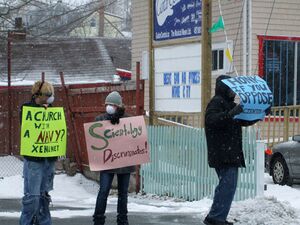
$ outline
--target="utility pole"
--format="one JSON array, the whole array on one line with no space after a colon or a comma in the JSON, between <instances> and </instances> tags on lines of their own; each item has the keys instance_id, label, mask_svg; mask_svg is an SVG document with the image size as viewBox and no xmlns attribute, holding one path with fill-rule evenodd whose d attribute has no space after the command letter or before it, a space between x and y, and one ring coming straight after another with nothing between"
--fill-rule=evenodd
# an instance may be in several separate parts
<instances>
[{"instance_id":1,"label":"utility pole","mask_svg":"<svg viewBox=\"0 0 300 225\"><path fill-rule=\"evenodd\" d=\"M12 34L9 30L7 38L7 76L8 84L7 88L8 92L7 91L8 113L8 151L9 153L13 152L12 145L12 120L13 112L11 100L12 97L11 92L11 61L12 55L11 51L12 39Z\"/></svg>"},{"instance_id":2,"label":"utility pole","mask_svg":"<svg viewBox=\"0 0 300 225\"><path fill-rule=\"evenodd\" d=\"M104 37L104 1L102 0L100 0L100 7L98 13L99 11L99 17L98 32L98 36L100 37Z\"/></svg>"},{"instance_id":3,"label":"utility pole","mask_svg":"<svg viewBox=\"0 0 300 225\"><path fill-rule=\"evenodd\" d=\"M212 51L211 34L209 31L212 25L212 0L202 0L202 29L201 52L201 127L204 127L205 117L205 112L207 105L211 98L211 79L212 57Z\"/></svg>"},{"instance_id":4,"label":"utility pole","mask_svg":"<svg viewBox=\"0 0 300 225\"><path fill-rule=\"evenodd\" d=\"M11 83L12 67L12 45L13 41L20 40L22 40L21 41L26 39L26 32L23 27L22 18L18 17L19 18L15 18L15 31L8 31L7 42L7 76L8 84L7 83L8 110L8 152L13 152L12 134L13 114L13 107L11 99L12 99Z\"/></svg>"},{"instance_id":5,"label":"utility pole","mask_svg":"<svg viewBox=\"0 0 300 225\"><path fill-rule=\"evenodd\" d=\"M153 0L148 0L149 4L149 48L149 125L154 125L154 121L155 101L155 90L154 86L155 82L154 79L153 60L153 40L152 42L153 34Z\"/></svg>"}]
</instances>

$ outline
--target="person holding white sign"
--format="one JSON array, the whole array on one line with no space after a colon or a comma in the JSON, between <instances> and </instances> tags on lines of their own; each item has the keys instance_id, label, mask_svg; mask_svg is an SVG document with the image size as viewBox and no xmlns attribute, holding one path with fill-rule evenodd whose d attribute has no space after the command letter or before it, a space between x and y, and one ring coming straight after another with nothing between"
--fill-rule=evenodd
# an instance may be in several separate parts
<instances>
[{"instance_id":1,"label":"person holding white sign","mask_svg":"<svg viewBox=\"0 0 300 225\"><path fill-rule=\"evenodd\" d=\"M95 210L93 217L94 225L105 225L105 213L107 204L107 200L111 187L113 179L115 174L117 175L118 185L118 195L117 218L117 225L128 225L128 220L127 215L128 211L127 208L128 194L128 190L130 178L130 173L135 172L135 166L129 166L115 169L100 171L100 189L97 198ZM119 124L120 118L127 117L129 116L125 114L125 109L122 102L122 98L117 91L113 91L105 98L106 113L96 117L96 121L110 120L113 125Z\"/></svg>"},{"instance_id":2,"label":"person holding white sign","mask_svg":"<svg viewBox=\"0 0 300 225\"><path fill-rule=\"evenodd\" d=\"M49 191L53 190L53 183L55 168L55 162L58 157L39 157L24 155L24 165L23 169L24 185L24 196L22 199L22 211L20 219L20 225L31 225L35 224L50 225L52 224L51 219L49 208L49 204L51 200L49 193ZM45 81L38 81L34 83L32 90L32 96L31 101L22 105L20 114L21 122L22 127L22 115L23 107L50 107L54 100L54 90L53 85ZM35 123L34 119L32 119L32 123ZM34 138L29 135L27 136L30 138Z\"/></svg>"},{"instance_id":3,"label":"person holding white sign","mask_svg":"<svg viewBox=\"0 0 300 225\"><path fill-rule=\"evenodd\" d=\"M216 79L215 95L211 100L206 108L205 117L205 129L207 142L208 156L208 162L210 167L215 169L216 172L219 179L219 183L215 190L213 203L209 212L204 221L205 225L232 225L233 223L226 220L235 194L238 177L238 167L245 167L244 157L242 147L242 126L249 126L254 124L259 120L247 121L239 119L235 119L235 116L243 112L243 108L241 105L234 102L235 98L235 94L222 80L231 78L230 76L222 75Z\"/></svg>"}]
</instances>

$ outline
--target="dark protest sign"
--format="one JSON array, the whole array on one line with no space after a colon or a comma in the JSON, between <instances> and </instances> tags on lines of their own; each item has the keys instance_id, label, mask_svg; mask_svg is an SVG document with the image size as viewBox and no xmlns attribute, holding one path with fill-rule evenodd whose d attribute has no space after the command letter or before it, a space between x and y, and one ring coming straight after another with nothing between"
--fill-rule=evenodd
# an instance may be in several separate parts
<instances>
[{"instance_id":1,"label":"dark protest sign","mask_svg":"<svg viewBox=\"0 0 300 225\"><path fill-rule=\"evenodd\" d=\"M46 109L43 107L32 107L24 106L22 112L21 139L21 155L39 157L47 157L64 156L66 153L66 149L67 131L65 118L64 111L62 107L51 107Z\"/></svg>"},{"instance_id":2,"label":"dark protest sign","mask_svg":"<svg viewBox=\"0 0 300 225\"><path fill-rule=\"evenodd\" d=\"M84 126L87 149L90 169L92 171L98 171L117 168L134 165L137 165L149 162L150 160L149 148L147 142L147 134L146 127L143 116L137 116L120 119L120 123L116 125L112 125L110 121L101 121L89 123L85 123Z\"/></svg>"},{"instance_id":3,"label":"dark protest sign","mask_svg":"<svg viewBox=\"0 0 300 225\"><path fill-rule=\"evenodd\" d=\"M239 76L233 78L222 80L229 87L239 96L240 100L240 104L243 105L243 112L235 117L235 119L241 119L251 121L259 119L263 119L265 116L265 111L272 103L273 99L273 95L269 88L267 84L263 79L258 76Z\"/></svg>"}]
</instances>

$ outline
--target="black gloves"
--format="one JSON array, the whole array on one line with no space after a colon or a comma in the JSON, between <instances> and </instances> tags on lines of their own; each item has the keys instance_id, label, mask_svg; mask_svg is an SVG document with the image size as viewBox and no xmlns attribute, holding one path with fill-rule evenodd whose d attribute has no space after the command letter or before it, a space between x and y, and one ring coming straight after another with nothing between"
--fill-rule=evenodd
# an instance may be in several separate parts
<instances>
[{"instance_id":1,"label":"black gloves","mask_svg":"<svg viewBox=\"0 0 300 225\"><path fill-rule=\"evenodd\" d=\"M243 107L239 104L237 105L228 112L229 117L233 118L234 116L240 114L242 111L243 113Z\"/></svg>"},{"instance_id":2,"label":"black gloves","mask_svg":"<svg viewBox=\"0 0 300 225\"><path fill-rule=\"evenodd\" d=\"M113 125L118 124L119 124L120 120L120 118L122 118L125 112L125 109L122 107L118 107L116 112L114 114L110 115L109 114L109 119Z\"/></svg>"},{"instance_id":3,"label":"black gloves","mask_svg":"<svg viewBox=\"0 0 300 225\"><path fill-rule=\"evenodd\" d=\"M119 116L116 114L114 114L110 116L110 120L113 125L118 124L119 124L120 120Z\"/></svg>"},{"instance_id":4,"label":"black gloves","mask_svg":"<svg viewBox=\"0 0 300 225\"><path fill-rule=\"evenodd\" d=\"M271 112L271 106L269 106L265 111L266 116L270 114Z\"/></svg>"}]
</instances>

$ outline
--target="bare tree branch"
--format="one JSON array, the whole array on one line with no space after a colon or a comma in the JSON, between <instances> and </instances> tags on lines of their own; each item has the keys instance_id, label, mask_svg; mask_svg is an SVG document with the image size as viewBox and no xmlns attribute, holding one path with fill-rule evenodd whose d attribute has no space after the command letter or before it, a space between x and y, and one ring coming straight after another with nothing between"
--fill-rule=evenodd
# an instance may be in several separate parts
<instances>
[{"instance_id":1,"label":"bare tree branch","mask_svg":"<svg viewBox=\"0 0 300 225\"><path fill-rule=\"evenodd\" d=\"M94 13L100 10L101 6L100 2L97 0L91 0L91 1L73 8L69 8L61 12L57 12L51 15L47 11L56 6L46 7L42 8L41 4L45 4L47 3L42 3L35 0L24 0L19 4L15 4L16 0L8 0L0 5L0 38L4 39L3 34L1 38L1 33L7 32L8 30L1 29L1 24L8 23L12 25L14 24L14 20L12 18L13 13L22 10L24 7L32 5L36 6L41 9L36 11L34 15L38 21L26 27L26 32L34 37L48 36L57 35L62 35L67 36L73 30L77 27L80 27L80 24ZM119 2L118 0L102 0L105 1L104 8L108 8ZM106 19L107 22L123 36L124 36L117 26L112 23ZM4 13L1 11L1 7L8 9ZM64 21L61 25L56 21ZM126 13L128 16L128 9ZM62 18L67 18L65 20Z\"/></svg>"}]
</instances>

